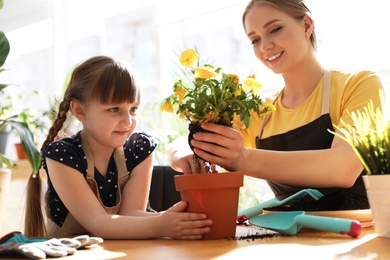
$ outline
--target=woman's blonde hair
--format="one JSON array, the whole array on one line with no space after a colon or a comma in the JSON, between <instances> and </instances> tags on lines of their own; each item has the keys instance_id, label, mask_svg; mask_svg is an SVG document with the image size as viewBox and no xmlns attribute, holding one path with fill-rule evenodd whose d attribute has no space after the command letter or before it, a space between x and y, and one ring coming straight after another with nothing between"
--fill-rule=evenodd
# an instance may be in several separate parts
<instances>
[{"instance_id":1,"label":"woman's blonde hair","mask_svg":"<svg viewBox=\"0 0 390 260\"><path fill-rule=\"evenodd\" d=\"M104 56L96 56L87 60L75 67L73 71L62 101L60 102L57 115L49 131L46 139L43 143L41 150L42 151L54 140L62 129L69 116L71 116L70 105L71 101L76 100L83 104L92 101L96 101L103 104L128 102L130 103L139 102L141 97L140 90L131 68L110 57ZM42 188L41 179L39 173L35 176L31 176L27 184L26 206L25 219L25 227L24 232L27 237L46 237L45 220L42 209Z\"/></svg>"},{"instance_id":2,"label":"woman's blonde hair","mask_svg":"<svg viewBox=\"0 0 390 260\"><path fill-rule=\"evenodd\" d=\"M242 16L242 22L245 30L246 30L245 25L245 20L248 13L253 7L263 5L268 5L273 7L289 15L299 21L303 19L305 15L311 16L311 11L306 7L305 1L301 0L251 0L247 5ZM314 29L310 37L312 45L315 50L317 47L317 42L316 35Z\"/></svg>"}]
</instances>

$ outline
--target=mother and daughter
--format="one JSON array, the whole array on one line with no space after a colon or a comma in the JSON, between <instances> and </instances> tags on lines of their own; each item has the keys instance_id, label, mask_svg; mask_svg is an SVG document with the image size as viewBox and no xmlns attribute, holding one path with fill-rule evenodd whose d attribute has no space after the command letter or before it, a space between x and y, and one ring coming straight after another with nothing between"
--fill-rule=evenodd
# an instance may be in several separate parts
<instances>
[{"instance_id":1,"label":"mother and daughter","mask_svg":"<svg viewBox=\"0 0 390 260\"><path fill-rule=\"evenodd\" d=\"M48 175L48 186L45 196L46 222L41 209L40 177L31 177L28 184L27 205L25 223L25 235L32 237L42 236L67 237L82 234L90 234L108 239L145 239L167 237L175 239L200 239L212 229L212 222L204 213L186 213L186 202L182 201L163 212L146 212L153 165L153 152L157 145L153 137L144 132L134 132L137 122L137 110L141 103L140 88L131 68L109 57L95 56L81 63L74 70L55 119L42 146L42 165ZM285 86L275 100L276 111L264 118L253 115L251 127L241 131L242 122L236 120L233 128L212 124L201 125L208 133L197 133L192 142L196 154L208 161L230 171L241 171L250 176L267 180L277 197L285 197L304 187L318 188L326 193L340 189L349 189L365 197L365 190L361 178L363 168L354 152L346 142L328 132L335 125L339 125L341 120L352 124L349 112L361 110L372 100L375 106L380 107L379 90L383 88L379 77L371 71L348 73L335 70L326 70L316 58L316 41L313 19L303 0L252 0L248 4L243 15L244 29L252 45L255 56L274 73L283 75ZM187 174L202 172L203 166L193 163L191 154L185 155L178 148L171 153L172 168ZM71 136L57 138L67 119L71 114L82 123L82 130Z\"/></svg>"}]
</instances>

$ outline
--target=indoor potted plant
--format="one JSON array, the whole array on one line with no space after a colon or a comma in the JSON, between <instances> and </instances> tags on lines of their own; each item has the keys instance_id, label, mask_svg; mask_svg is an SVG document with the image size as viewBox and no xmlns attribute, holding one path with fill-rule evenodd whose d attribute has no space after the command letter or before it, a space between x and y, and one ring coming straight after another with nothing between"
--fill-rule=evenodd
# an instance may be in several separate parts
<instances>
[{"instance_id":1,"label":"indoor potted plant","mask_svg":"<svg viewBox=\"0 0 390 260\"><path fill-rule=\"evenodd\" d=\"M371 100L363 112L357 112L351 114L353 121L353 126L343 122L342 127L335 127L341 134L332 132L350 144L359 158L367 174L363 178L366 189L369 202L373 217L375 230L379 237L390 237L390 118L379 108L375 109Z\"/></svg>"},{"instance_id":2,"label":"indoor potted plant","mask_svg":"<svg viewBox=\"0 0 390 260\"><path fill-rule=\"evenodd\" d=\"M26 123L33 134L33 138L35 146L38 147L40 142L45 136L47 129L48 131L47 124L50 120L48 111L40 110L31 108L31 106L24 106L28 98L31 105L40 100L36 98L43 95L43 91L34 90L28 93L24 93L17 95L14 93L1 97L1 101L2 107L7 105L7 102L9 107L8 111L6 111L8 116L13 115L18 115L18 120ZM15 142L14 147L15 145L16 154L18 159L21 160L27 159L27 155L24 150L21 142ZM17 136L19 135L19 132L11 131Z\"/></svg>"},{"instance_id":3,"label":"indoor potted plant","mask_svg":"<svg viewBox=\"0 0 390 260\"><path fill-rule=\"evenodd\" d=\"M41 161L41 156L34 144L33 135L26 123L21 120L17 114L8 116L6 115L2 106L4 104L0 104L0 131L8 128L12 131L16 131L20 138L23 148L26 152L28 159L31 164L34 175L39 170ZM11 176L11 171L8 167L16 167L16 164L6 157L4 153L0 151L0 223L0 228L1 226L5 211L6 201L8 194ZM3 66L8 56L10 50L10 46L8 40L5 35L4 32L0 31L0 72L4 71ZM9 85L0 83L0 93ZM0 9L2 6L2 0L0 0Z\"/></svg>"},{"instance_id":4,"label":"indoor potted plant","mask_svg":"<svg viewBox=\"0 0 390 260\"><path fill-rule=\"evenodd\" d=\"M263 87L254 76L250 76L241 84L238 75L224 73L221 68L216 68L210 64L200 62L198 53L193 49L187 49L181 55L180 62L185 68L183 77L175 81L173 85L173 93L162 102L162 110L169 112L174 112L189 122L189 142L196 131L203 131L200 125L205 122L211 122L231 126L234 115L238 115L246 127L250 126L250 112L261 114L273 111L274 107L270 102L264 103L258 91ZM203 239L215 239L229 237L234 237L236 229L236 222L238 203L239 189L243 184L243 172L225 172L221 174L211 174L211 166L208 162L204 162L210 169L210 174L175 175L176 190L180 191L182 199L188 202L188 211L195 212L203 212L214 221L210 233L204 235ZM194 157L194 159L203 159Z\"/></svg>"}]
</instances>

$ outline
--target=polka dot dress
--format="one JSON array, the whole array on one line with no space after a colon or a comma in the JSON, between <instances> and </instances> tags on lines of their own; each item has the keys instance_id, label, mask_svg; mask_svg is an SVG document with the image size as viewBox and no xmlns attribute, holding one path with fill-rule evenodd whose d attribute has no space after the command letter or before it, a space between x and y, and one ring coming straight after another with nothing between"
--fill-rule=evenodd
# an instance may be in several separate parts
<instances>
[{"instance_id":1,"label":"polka dot dress","mask_svg":"<svg viewBox=\"0 0 390 260\"><path fill-rule=\"evenodd\" d=\"M80 137L80 131L71 137L66 137L60 140L52 142L42 153L45 159L46 157L64 164L80 172L86 179L87 167L87 163L86 158L81 146ZM128 173L151 154L157 145L153 137L145 133L138 132L132 134L124 144L124 151ZM111 156L105 178L95 167L94 177L97 184L100 196L104 205L108 207L115 206L118 186L118 173L116 167L115 161L113 156ZM56 224L61 227L68 213L67 209L62 202L51 183L50 178L48 178L48 188L46 194L46 200L49 218ZM43 164L44 169L48 172L45 162ZM65 171L63 174L67 174Z\"/></svg>"}]
</instances>

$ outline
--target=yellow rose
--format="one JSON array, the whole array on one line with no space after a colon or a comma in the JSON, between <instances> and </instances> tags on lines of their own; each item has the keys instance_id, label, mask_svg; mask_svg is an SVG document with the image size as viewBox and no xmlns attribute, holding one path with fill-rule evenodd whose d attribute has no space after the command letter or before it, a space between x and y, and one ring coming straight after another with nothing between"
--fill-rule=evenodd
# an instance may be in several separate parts
<instances>
[{"instance_id":1,"label":"yellow rose","mask_svg":"<svg viewBox=\"0 0 390 260\"><path fill-rule=\"evenodd\" d=\"M180 58L180 63L184 66L188 67L193 65L194 63L198 61L198 56L195 50L193 49L187 49L187 50L183 52Z\"/></svg>"},{"instance_id":2,"label":"yellow rose","mask_svg":"<svg viewBox=\"0 0 390 260\"><path fill-rule=\"evenodd\" d=\"M212 68L207 67L205 68L197 67L195 70L194 78L206 79L214 77L218 75Z\"/></svg>"},{"instance_id":3,"label":"yellow rose","mask_svg":"<svg viewBox=\"0 0 390 260\"><path fill-rule=\"evenodd\" d=\"M170 112L170 113L174 112L173 106L172 105L168 99L163 103L161 110L163 111Z\"/></svg>"}]
</instances>

